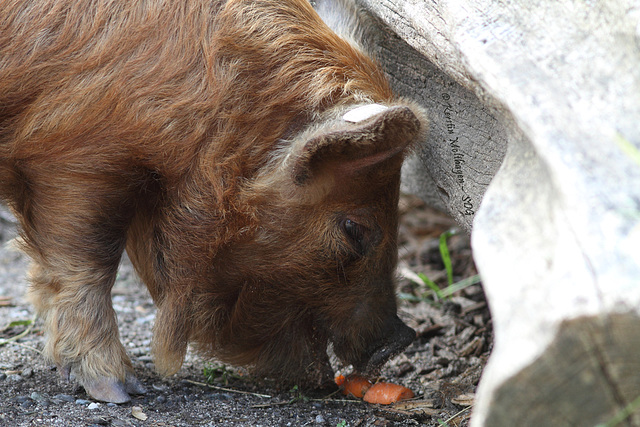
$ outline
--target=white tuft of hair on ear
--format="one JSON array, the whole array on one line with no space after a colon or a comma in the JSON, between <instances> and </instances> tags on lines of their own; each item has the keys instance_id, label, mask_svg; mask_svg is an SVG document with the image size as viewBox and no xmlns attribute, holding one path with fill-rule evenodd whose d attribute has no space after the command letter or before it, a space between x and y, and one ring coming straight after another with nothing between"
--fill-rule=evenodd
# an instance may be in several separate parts
<instances>
[{"instance_id":1,"label":"white tuft of hair on ear","mask_svg":"<svg viewBox=\"0 0 640 427\"><path fill-rule=\"evenodd\" d=\"M353 123L358 123L370 118L388 109L389 108L385 106L380 104L369 104L357 107L349 111L343 115L342 120Z\"/></svg>"},{"instance_id":2,"label":"white tuft of hair on ear","mask_svg":"<svg viewBox=\"0 0 640 427\"><path fill-rule=\"evenodd\" d=\"M361 14L354 0L316 0L312 2L317 12L326 24L336 33L348 42L363 51L365 51L363 36L363 24Z\"/></svg>"}]
</instances>

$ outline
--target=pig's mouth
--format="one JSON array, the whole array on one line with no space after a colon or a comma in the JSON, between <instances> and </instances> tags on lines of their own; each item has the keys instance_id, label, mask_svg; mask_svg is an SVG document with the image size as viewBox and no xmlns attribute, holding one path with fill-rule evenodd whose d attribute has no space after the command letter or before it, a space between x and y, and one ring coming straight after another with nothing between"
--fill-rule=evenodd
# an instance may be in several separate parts
<instances>
[{"instance_id":1,"label":"pig's mouth","mask_svg":"<svg viewBox=\"0 0 640 427\"><path fill-rule=\"evenodd\" d=\"M394 316L386 322L383 333L381 338L373 341L367 345L363 353L354 360L348 361L354 366L354 371L366 376L377 375L380 369L388 360L402 352L416 338L416 332L401 321L397 316Z\"/></svg>"}]
</instances>

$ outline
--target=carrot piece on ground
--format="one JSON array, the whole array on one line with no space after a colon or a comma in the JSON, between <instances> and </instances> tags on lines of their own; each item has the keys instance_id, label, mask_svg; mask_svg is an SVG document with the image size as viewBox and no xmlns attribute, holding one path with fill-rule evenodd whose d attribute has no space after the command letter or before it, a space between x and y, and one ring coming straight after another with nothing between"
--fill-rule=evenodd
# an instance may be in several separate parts
<instances>
[{"instance_id":1,"label":"carrot piece on ground","mask_svg":"<svg viewBox=\"0 0 640 427\"><path fill-rule=\"evenodd\" d=\"M381 382L382 383L377 383L370 387L365 394L363 400L369 403L384 404L390 404L402 400L414 397L414 393L409 389L401 385Z\"/></svg>"},{"instance_id":2,"label":"carrot piece on ground","mask_svg":"<svg viewBox=\"0 0 640 427\"><path fill-rule=\"evenodd\" d=\"M337 376L335 379L337 385L343 388L343 393L346 395L351 395L358 398L362 398L365 393L371 386L371 382L365 378L358 375L353 374L346 377L346 378L342 375Z\"/></svg>"}]
</instances>

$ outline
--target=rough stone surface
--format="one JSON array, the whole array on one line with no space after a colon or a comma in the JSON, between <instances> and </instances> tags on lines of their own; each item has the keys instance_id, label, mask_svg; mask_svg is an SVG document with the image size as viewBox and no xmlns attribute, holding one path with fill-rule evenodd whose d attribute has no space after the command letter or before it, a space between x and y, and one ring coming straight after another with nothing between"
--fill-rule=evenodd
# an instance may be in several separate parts
<instances>
[{"instance_id":1,"label":"rough stone surface","mask_svg":"<svg viewBox=\"0 0 640 427\"><path fill-rule=\"evenodd\" d=\"M472 425L539 425L545 413L560 413L568 423L578 425L593 421L593 413L581 410L603 396L575 382L566 392L577 394L581 405L571 407L553 394L542 395L542 378L523 374L546 358L560 358L553 350L557 345L576 355L575 364L560 364L554 371L553 384L561 384L577 373L587 377L595 365L604 371L618 372L633 361L627 360L639 351L637 338L624 333L617 346L602 347L599 359L588 361L563 332L567 322L577 328L596 318L608 326L616 323L617 316L624 314L626 324L640 328L640 94L640 3L633 1L546 0L497 2L489 0L471 0L426 2L422 0L357 0L378 27L364 33L388 72L397 91L425 105L432 119L432 131L421 152L405 169L406 186L430 201L436 193L443 200L434 204L445 207L460 224L471 231L475 257L492 312L496 335L495 347L480 386ZM598 419L606 420L640 395L637 373L627 376L608 375L602 385L611 398L598 402ZM526 396L530 406L509 405L516 378L519 396ZM607 337L607 327L599 333Z\"/></svg>"}]
</instances>

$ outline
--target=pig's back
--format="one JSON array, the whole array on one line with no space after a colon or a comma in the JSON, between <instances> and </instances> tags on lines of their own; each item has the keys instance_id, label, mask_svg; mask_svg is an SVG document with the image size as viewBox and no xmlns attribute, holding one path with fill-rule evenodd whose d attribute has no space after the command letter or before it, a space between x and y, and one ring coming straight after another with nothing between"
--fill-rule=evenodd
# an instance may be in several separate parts
<instances>
[{"instance_id":1,"label":"pig's back","mask_svg":"<svg viewBox=\"0 0 640 427\"><path fill-rule=\"evenodd\" d=\"M0 19L0 143L4 161L10 156L17 159L45 156L51 161L68 157L76 149L84 157L126 154L143 162L154 163L153 146L176 164L190 161L198 144L210 130L202 123L213 124L209 114L215 101L209 79L204 71L206 40L212 32L213 19L219 7L212 1L185 1L180 7L159 1L72 1L41 0L4 2Z\"/></svg>"},{"instance_id":2,"label":"pig's back","mask_svg":"<svg viewBox=\"0 0 640 427\"><path fill-rule=\"evenodd\" d=\"M212 180L224 175L229 183L237 176L249 177L265 163L277 144L290 129L302 126L324 109L341 102L381 102L392 96L386 80L373 62L333 34L314 13L306 0L153 1L133 0L44 0L0 2L0 131L0 162L39 158L48 163L78 161L76 168L100 164L108 169L147 169L171 182L198 168L207 167Z\"/></svg>"}]
</instances>

